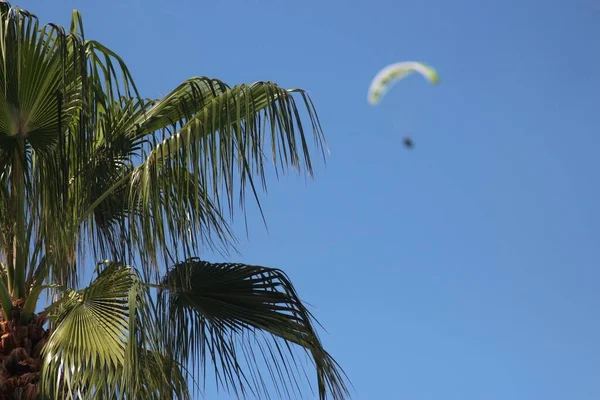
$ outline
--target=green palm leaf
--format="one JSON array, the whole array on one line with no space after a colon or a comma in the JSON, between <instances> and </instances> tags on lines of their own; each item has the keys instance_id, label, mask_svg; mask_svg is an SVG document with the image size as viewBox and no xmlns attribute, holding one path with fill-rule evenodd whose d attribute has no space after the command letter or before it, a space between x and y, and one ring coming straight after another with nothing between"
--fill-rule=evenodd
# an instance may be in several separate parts
<instances>
[{"instance_id":1,"label":"green palm leaf","mask_svg":"<svg viewBox=\"0 0 600 400\"><path fill-rule=\"evenodd\" d=\"M50 398L58 398L65 395L83 399L104 398L139 398L139 394L144 394L143 398L161 398L175 394L183 399L188 397L185 380L174 363L166 370L168 359L158 351L152 340L152 315L149 311L147 299L138 277L132 269L109 262L88 288L79 291L67 290L63 296L48 309L50 319L56 326L43 351L42 386L44 394Z\"/></svg>"},{"instance_id":2,"label":"green palm leaf","mask_svg":"<svg viewBox=\"0 0 600 400\"><path fill-rule=\"evenodd\" d=\"M286 90L269 81L231 87L220 81L202 77L191 79L183 83L163 99L129 104L119 103L123 108L120 114L127 114L127 122L120 127L119 146L109 145L121 148L124 142L130 150L130 169L122 169L119 177L111 180L112 186L102 185L103 194L93 198L82 218L86 218L114 198L123 199L123 192L128 194L128 205L117 208L130 210L129 220L137 226L132 232L132 244L143 256L142 265L155 266L159 255L164 255L164 262L191 256L194 250L201 250L200 243L211 248L226 250L227 246L235 243L224 217L226 210L232 215L236 198L243 209L248 188L257 202L259 188L266 189L266 164L270 162L277 173L289 167L312 174L312 162L302 117L309 117L317 148L322 148L324 141L319 122L310 99L301 89ZM181 248L190 250L181 257L171 252L180 250L172 246L173 242L181 243ZM305 108L299 109L294 94L298 94ZM109 138L102 136L108 147Z\"/></svg>"},{"instance_id":3,"label":"green palm leaf","mask_svg":"<svg viewBox=\"0 0 600 400\"><path fill-rule=\"evenodd\" d=\"M189 259L170 270L164 281L168 289L158 297L166 319L159 325L164 328L163 336L170 338L171 348L177 360L185 364L191 356L197 364L205 367L207 360L212 361L218 382L232 388L236 394L244 394L249 390L257 396L262 394L265 382L251 374L261 362L265 364L280 395L286 395L298 388L296 372L292 367L301 365L290 344L298 345L310 355L316 367L319 397L323 399L328 394L337 399L342 399L348 394L342 371L328 353L324 350L313 326L313 318L300 300L292 284L282 271L264 267L239 264L213 264L196 259ZM244 360L249 370L243 371ZM261 331L271 335L262 336ZM254 352L259 350L261 357Z\"/></svg>"}]
</instances>

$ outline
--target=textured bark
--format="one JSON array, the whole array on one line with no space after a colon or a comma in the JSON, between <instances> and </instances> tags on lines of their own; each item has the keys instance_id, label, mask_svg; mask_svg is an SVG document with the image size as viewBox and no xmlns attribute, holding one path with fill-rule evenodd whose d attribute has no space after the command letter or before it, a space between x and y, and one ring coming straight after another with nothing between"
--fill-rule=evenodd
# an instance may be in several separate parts
<instances>
[{"instance_id":1,"label":"textured bark","mask_svg":"<svg viewBox=\"0 0 600 400\"><path fill-rule=\"evenodd\" d=\"M32 400L38 398L38 383L40 378L41 358L41 351L49 335L49 331L43 328L46 319L43 314L33 316L29 324L23 324L20 319L20 310L22 302L13 302L13 316L12 320L6 320L4 313L0 310L0 330L2 334L0 342L0 400Z\"/></svg>"}]
</instances>

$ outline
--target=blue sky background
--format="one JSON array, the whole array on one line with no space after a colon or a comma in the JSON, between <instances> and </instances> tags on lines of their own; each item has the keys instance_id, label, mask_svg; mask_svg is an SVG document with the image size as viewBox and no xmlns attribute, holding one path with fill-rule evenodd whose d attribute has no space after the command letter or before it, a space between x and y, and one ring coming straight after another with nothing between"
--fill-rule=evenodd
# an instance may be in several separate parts
<instances>
[{"instance_id":1,"label":"blue sky background","mask_svg":"<svg viewBox=\"0 0 600 400\"><path fill-rule=\"evenodd\" d=\"M316 104L332 153L326 166L318 164L315 182L292 175L272 184L263 204L269 226L267 234L254 207L250 214L250 239L242 241L240 261L278 267L288 272L303 299L314 305L314 313L327 329L322 340L353 380L355 399L468 400L586 400L600 397L600 192L599 130L600 122L600 4L593 0L449 1L330 1L238 0L203 2L189 0L51 1L24 0L11 2L35 13L43 20L68 25L72 8L82 11L87 35L104 43L125 58L144 96L158 97L191 75L208 75L234 84L269 79L287 87L307 88ZM366 103L366 90L374 74L386 64L402 60L425 60L440 70L441 84L435 88L416 76L401 82L374 108ZM412 135L416 145L412 151L401 146L403 136ZM206 398L216 398L210 389Z\"/></svg>"}]
</instances>

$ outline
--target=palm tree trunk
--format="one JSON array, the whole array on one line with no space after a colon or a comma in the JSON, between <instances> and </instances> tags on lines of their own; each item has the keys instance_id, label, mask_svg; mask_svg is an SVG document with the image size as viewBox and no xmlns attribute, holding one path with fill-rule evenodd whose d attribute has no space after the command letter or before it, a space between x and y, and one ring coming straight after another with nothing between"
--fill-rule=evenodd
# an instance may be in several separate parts
<instances>
[{"instance_id":1,"label":"palm tree trunk","mask_svg":"<svg viewBox=\"0 0 600 400\"><path fill-rule=\"evenodd\" d=\"M46 320L45 314L33 315L29 324L20 324L20 310L22 302L15 301L12 313L13 317L9 320L4 317L4 313L0 313L0 329L3 333L0 342L0 400L11 400L15 399L30 400L38 399L38 384L40 377L41 361L41 351L50 333L43 326Z\"/></svg>"}]
</instances>

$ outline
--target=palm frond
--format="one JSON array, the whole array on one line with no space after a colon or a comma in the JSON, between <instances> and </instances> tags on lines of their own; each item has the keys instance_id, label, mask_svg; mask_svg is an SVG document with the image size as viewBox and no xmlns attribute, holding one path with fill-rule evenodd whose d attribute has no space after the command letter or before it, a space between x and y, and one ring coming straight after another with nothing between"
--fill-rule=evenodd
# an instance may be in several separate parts
<instances>
[{"instance_id":1,"label":"palm frond","mask_svg":"<svg viewBox=\"0 0 600 400\"><path fill-rule=\"evenodd\" d=\"M236 198L244 210L246 192L250 190L260 209L259 188L266 189L266 164L271 162L277 174L289 166L312 175L312 163L302 118L306 116L311 126L317 149L322 149L324 140L316 113L309 97L301 90L285 90L270 81L231 87L218 80L200 77L187 80L161 100L119 101L107 116L118 129L101 128L96 154L104 154L108 148L127 148L127 168L112 169L118 174L112 176L94 168L90 171L105 182L95 188L85 211L81 216L82 221L92 215L106 216L104 209L127 211L129 246L143 257L142 265L157 272L158 258L165 263L177 262L203 250L202 246L227 252L235 240L225 218L226 211L232 217ZM116 231L122 232L123 228L110 223L110 230L98 231L98 238L114 239ZM305 109L297 106L296 93L302 101ZM103 132L117 132L112 138ZM97 219L95 228L104 229ZM122 204L125 195L128 203Z\"/></svg>"},{"instance_id":2,"label":"palm frond","mask_svg":"<svg viewBox=\"0 0 600 400\"><path fill-rule=\"evenodd\" d=\"M168 361L155 341L148 340L152 335L153 323L146 292L141 285L138 277L132 269L115 263L106 263L105 267L88 287L80 291L69 290L46 311L55 328L43 350L42 382L41 387L44 393L52 399L67 395L82 399L103 398L139 398L139 394L144 394L143 398L161 398L175 394L181 398L188 398L186 383L177 365Z\"/></svg>"},{"instance_id":3,"label":"palm frond","mask_svg":"<svg viewBox=\"0 0 600 400\"><path fill-rule=\"evenodd\" d=\"M348 393L343 373L331 356L324 350L313 325L313 318L300 300L292 284L282 271L264 267L240 264L214 264L195 259L190 259L173 267L164 279L164 285L169 289L159 294L159 315L166 318L159 324L175 358L184 365L189 362L200 368L206 368L207 361L212 362L217 382L241 397L250 391L256 396L270 396L264 389L263 377L254 373L259 365L265 366L280 395L287 397L299 391L298 376L300 361L291 345L298 345L310 355L317 371L318 396L322 399L329 395L336 399L343 399Z\"/></svg>"},{"instance_id":4,"label":"palm frond","mask_svg":"<svg viewBox=\"0 0 600 400\"><path fill-rule=\"evenodd\" d=\"M202 250L197 244L212 245L210 235L197 236L196 232L216 231L217 244L232 244L223 240L229 238L218 228L226 226L223 217L227 211L232 218L236 198L244 211L247 191L251 193L260 208L259 189L266 189L266 164L271 162L276 173L290 166L300 171L304 170L312 176L312 163L302 118L306 114L312 128L317 147L321 149L324 142L319 123L309 98L304 92L297 90L285 90L270 82L261 82L229 88L221 82L204 78L197 78L183 85L139 115L135 124L137 129L136 139L144 139L151 145L143 162L131 171L132 178L123 181L130 185L129 203L138 205L142 213L136 217L140 234L137 245L142 254L164 254L174 248L173 242L181 243L176 248L191 250L174 259L178 262ZM294 93L299 94L306 107L302 111L297 105ZM180 232L192 232L182 236ZM165 257L165 262L173 261Z\"/></svg>"}]
</instances>

